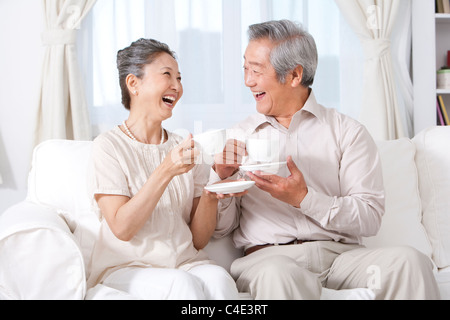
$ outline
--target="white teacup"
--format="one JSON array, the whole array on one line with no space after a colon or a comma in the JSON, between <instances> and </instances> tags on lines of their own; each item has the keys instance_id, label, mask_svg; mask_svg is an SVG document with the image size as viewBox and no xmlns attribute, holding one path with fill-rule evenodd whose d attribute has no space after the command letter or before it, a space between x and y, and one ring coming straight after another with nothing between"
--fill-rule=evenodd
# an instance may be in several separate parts
<instances>
[{"instance_id":1,"label":"white teacup","mask_svg":"<svg viewBox=\"0 0 450 320\"><path fill-rule=\"evenodd\" d=\"M246 143L246 147L249 157L249 161L253 162L264 163L271 163L279 161L279 141L271 139L262 139L250 138L252 139L247 139Z\"/></svg>"},{"instance_id":2,"label":"white teacup","mask_svg":"<svg viewBox=\"0 0 450 320\"><path fill-rule=\"evenodd\" d=\"M218 153L222 153L226 143L226 129L219 129L221 130L208 131L204 133L195 135L192 139L199 144L201 149L202 153L212 156Z\"/></svg>"}]
</instances>

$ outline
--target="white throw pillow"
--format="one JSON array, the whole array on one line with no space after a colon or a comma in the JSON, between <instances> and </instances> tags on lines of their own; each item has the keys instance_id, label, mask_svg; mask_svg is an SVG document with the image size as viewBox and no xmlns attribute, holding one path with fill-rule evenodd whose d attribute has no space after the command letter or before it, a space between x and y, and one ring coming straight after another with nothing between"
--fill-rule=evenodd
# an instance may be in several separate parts
<instances>
[{"instance_id":1,"label":"white throw pillow","mask_svg":"<svg viewBox=\"0 0 450 320\"><path fill-rule=\"evenodd\" d=\"M432 245L433 253L433 259L439 268L450 267L450 127L434 127L425 130L418 134L413 140L417 149L416 160L419 176L419 184L423 208L423 223L428 233Z\"/></svg>"},{"instance_id":2,"label":"white throw pillow","mask_svg":"<svg viewBox=\"0 0 450 320\"><path fill-rule=\"evenodd\" d=\"M408 245L414 247L431 258L431 247L424 228L421 222L421 201L418 188L418 178L416 166L414 161L415 153L415 145L408 139L401 139L390 141L381 141L377 142L383 170L383 175L385 190L385 212L379 232L376 236L363 239L363 243L370 248L382 247L400 245Z\"/></svg>"}]
</instances>

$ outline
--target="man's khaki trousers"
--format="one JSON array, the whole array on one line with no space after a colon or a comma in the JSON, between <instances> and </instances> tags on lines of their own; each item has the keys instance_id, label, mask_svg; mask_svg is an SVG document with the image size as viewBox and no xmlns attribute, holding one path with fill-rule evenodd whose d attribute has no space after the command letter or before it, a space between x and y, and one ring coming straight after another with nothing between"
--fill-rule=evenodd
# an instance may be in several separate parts
<instances>
[{"instance_id":1,"label":"man's khaki trousers","mask_svg":"<svg viewBox=\"0 0 450 320\"><path fill-rule=\"evenodd\" d=\"M373 290L376 295L376 299L399 300L414 299L418 300L431 299L440 299L438 287L433 274L433 265L429 258L415 249L406 246L375 249L368 249L358 245L344 244L332 241L313 241L300 244L275 246L262 249L236 260L231 267L231 273L236 282L240 292L249 292L255 300L278 300L319 299L321 294L322 287L333 289L368 288Z\"/></svg>"}]
</instances>

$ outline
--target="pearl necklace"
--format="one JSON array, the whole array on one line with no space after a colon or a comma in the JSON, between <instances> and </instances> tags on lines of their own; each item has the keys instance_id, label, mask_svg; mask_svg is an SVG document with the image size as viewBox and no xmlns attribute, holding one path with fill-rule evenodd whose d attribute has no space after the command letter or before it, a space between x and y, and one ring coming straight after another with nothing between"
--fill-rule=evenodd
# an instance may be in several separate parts
<instances>
[{"instance_id":1,"label":"pearl necklace","mask_svg":"<svg viewBox=\"0 0 450 320\"><path fill-rule=\"evenodd\" d=\"M123 126L125 130L127 135L133 140L139 142L137 138L132 134L126 123L126 119L124 122L123 120ZM160 144L161 146L164 142L165 134L164 135L164 130L161 126L161 139Z\"/></svg>"}]
</instances>

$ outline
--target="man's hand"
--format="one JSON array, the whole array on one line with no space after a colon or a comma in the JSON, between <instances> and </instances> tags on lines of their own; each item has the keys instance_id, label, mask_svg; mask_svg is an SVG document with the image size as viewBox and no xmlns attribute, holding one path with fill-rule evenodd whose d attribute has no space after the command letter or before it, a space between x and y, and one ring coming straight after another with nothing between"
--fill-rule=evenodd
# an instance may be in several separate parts
<instances>
[{"instance_id":1,"label":"man's hand","mask_svg":"<svg viewBox=\"0 0 450 320\"><path fill-rule=\"evenodd\" d=\"M260 174L262 173L257 171L255 173L247 172L247 174L256 184L260 189L271 194L271 196L279 200L287 203L295 207L299 208L301 203L308 192L308 189L302 173L295 164L290 156L287 158L287 165L291 174L289 177L285 178L275 175Z\"/></svg>"},{"instance_id":2,"label":"man's hand","mask_svg":"<svg viewBox=\"0 0 450 320\"><path fill-rule=\"evenodd\" d=\"M214 159L215 161L213 168L218 175L222 180L226 179L236 173L242 163L242 159L246 154L246 147L245 143L234 139L228 140L222 153L217 154Z\"/></svg>"}]
</instances>

